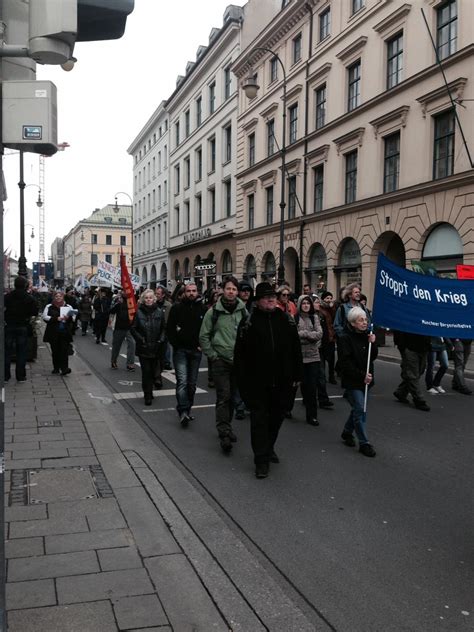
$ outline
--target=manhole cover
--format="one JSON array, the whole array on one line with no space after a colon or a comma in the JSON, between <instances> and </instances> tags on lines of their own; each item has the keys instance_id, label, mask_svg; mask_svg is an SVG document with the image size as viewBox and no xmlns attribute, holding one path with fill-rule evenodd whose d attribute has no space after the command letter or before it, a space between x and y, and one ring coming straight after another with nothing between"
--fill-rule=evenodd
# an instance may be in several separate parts
<instances>
[{"instance_id":1,"label":"manhole cover","mask_svg":"<svg viewBox=\"0 0 474 632\"><path fill-rule=\"evenodd\" d=\"M28 480L29 500L30 504L39 504L58 501L64 501L91 498L97 498L97 492L89 469L76 468L78 469L34 470L28 470Z\"/></svg>"}]
</instances>

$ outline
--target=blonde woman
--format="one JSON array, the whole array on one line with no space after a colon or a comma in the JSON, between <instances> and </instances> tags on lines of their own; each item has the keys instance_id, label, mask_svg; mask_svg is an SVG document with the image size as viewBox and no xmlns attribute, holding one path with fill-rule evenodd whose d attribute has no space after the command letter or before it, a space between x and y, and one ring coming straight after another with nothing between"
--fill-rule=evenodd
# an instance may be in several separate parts
<instances>
[{"instance_id":1,"label":"blonde woman","mask_svg":"<svg viewBox=\"0 0 474 632\"><path fill-rule=\"evenodd\" d=\"M155 294L152 290L145 290L141 295L139 301L139 306L131 330L132 335L136 342L136 354L139 358L142 374L142 386L144 394L145 405L151 405L153 398L153 385L156 368L160 356L161 348L164 343L165 333L165 325L163 311L157 306Z\"/></svg>"}]
</instances>

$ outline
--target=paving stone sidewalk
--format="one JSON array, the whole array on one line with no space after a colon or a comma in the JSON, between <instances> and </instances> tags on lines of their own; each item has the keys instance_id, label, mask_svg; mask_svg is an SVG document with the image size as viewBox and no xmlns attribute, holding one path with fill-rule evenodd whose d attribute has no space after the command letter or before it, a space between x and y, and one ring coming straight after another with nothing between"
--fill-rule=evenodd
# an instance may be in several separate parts
<instances>
[{"instance_id":1,"label":"paving stone sidewalk","mask_svg":"<svg viewBox=\"0 0 474 632\"><path fill-rule=\"evenodd\" d=\"M51 374L50 351L40 344L37 361L31 364L27 382L18 384L14 380L6 386L6 497L7 619L9 632L142 632L202 630L206 631L327 630L326 625L309 619L227 527L198 492L128 413L78 356L71 357L72 373L66 377Z\"/></svg>"}]
</instances>

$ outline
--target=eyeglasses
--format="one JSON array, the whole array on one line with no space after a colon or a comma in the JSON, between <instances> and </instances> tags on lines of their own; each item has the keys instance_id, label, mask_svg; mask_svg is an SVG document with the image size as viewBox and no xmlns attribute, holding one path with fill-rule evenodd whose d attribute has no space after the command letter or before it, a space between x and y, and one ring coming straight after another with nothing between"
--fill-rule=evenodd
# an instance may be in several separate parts
<instances>
[{"instance_id":1,"label":"eyeglasses","mask_svg":"<svg viewBox=\"0 0 474 632\"><path fill-rule=\"evenodd\" d=\"M288 296L289 296L289 293L282 293L281 296L285 296L283 297Z\"/></svg>"}]
</instances>

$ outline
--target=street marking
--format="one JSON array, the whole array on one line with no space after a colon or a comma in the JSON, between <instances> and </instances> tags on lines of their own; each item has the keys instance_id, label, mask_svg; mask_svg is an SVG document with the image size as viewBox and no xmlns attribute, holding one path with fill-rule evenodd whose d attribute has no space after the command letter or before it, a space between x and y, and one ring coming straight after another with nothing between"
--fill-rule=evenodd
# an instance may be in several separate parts
<instances>
[{"instance_id":1,"label":"street marking","mask_svg":"<svg viewBox=\"0 0 474 632\"><path fill-rule=\"evenodd\" d=\"M143 392L130 392L128 393L114 393L114 397L118 400L138 399L143 397ZM175 389L163 389L161 390L154 390L152 394L156 397L174 396L176 392ZM205 390L198 388L196 390L196 394L205 394L206 392Z\"/></svg>"},{"instance_id":2,"label":"street marking","mask_svg":"<svg viewBox=\"0 0 474 632\"><path fill-rule=\"evenodd\" d=\"M100 401L104 404L110 404L114 401L110 398L105 396L96 396L91 393L88 393L89 397L93 398L91 399L95 399L102 400Z\"/></svg>"}]
</instances>

